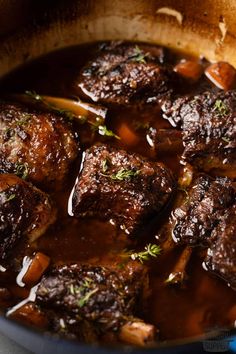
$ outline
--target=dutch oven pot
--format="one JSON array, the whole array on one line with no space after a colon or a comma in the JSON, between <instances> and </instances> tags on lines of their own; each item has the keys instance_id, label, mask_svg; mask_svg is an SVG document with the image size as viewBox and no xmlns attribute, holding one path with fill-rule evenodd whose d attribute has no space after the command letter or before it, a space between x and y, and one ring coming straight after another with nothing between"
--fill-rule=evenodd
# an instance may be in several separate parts
<instances>
[{"instance_id":1,"label":"dutch oven pot","mask_svg":"<svg viewBox=\"0 0 236 354\"><path fill-rule=\"evenodd\" d=\"M199 56L203 56L210 61L226 60L236 67L236 23L235 19L236 7L236 1L218 0L191 1L185 0L111 0L84 0L44 1L38 2L27 0L0 0L0 78L6 75L21 65L52 51L84 43L105 40L117 40L122 39L140 41L163 45ZM156 348L140 349L127 347L115 348L96 347L63 340L20 325L10 321L2 316L0 320L0 331L9 337L33 352L46 354L57 353L105 353L124 353L128 352L137 353L199 353L207 349L207 339L202 337L166 343Z\"/></svg>"}]
</instances>

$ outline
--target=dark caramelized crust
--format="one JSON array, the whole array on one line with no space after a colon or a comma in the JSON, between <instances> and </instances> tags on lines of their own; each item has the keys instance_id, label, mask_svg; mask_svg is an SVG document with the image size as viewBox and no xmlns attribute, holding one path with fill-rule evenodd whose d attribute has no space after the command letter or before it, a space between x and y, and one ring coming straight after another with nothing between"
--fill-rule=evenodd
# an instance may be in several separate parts
<instances>
[{"instance_id":1,"label":"dark caramelized crust","mask_svg":"<svg viewBox=\"0 0 236 354\"><path fill-rule=\"evenodd\" d=\"M120 105L135 104L142 104L156 102L162 97L168 94L172 91L173 83L173 77L177 76L173 71L160 63L163 61L163 49L159 47L154 48L146 45L121 44L118 42L110 45L106 46L96 58L88 63L82 70L76 84L82 91L86 95L95 101L107 104L116 104Z\"/></svg>"},{"instance_id":2,"label":"dark caramelized crust","mask_svg":"<svg viewBox=\"0 0 236 354\"><path fill-rule=\"evenodd\" d=\"M169 201L174 189L174 181L170 171L164 165L154 162L150 162L146 159L136 154L132 154L125 151L104 145L98 145L92 147L86 151L82 170L74 190L72 202L72 211L76 217L93 216L101 218L111 218L128 233L133 233L146 221L151 217L158 214L165 206Z\"/></svg>"},{"instance_id":3,"label":"dark caramelized crust","mask_svg":"<svg viewBox=\"0 0 236 354\"><path fill-rule=\"evenodd\" d=\"M206 175L199 176L201 177L196 178L191 187L186 193L186 198L182 206L176 209L173 213L175 220L175 226L173 232L173 236L176 241L190 245L197 245L199 244L208 245L213 236L213 232L218 226L222 218L231 206L235 204L236 198L236 189L234 184L229 179L220 177L215 179L215 180Z\"/></svg>"},{"instance_id":4,"label":"dark caramelized crust","mask_svg":"<svg viewBox=\"0 0 236 354\"><path fill-rule=\"evenodd\" d=\"M73 333L79 338L87 321L87 329L96 336L108 331L118 331L120 327L136 314L138 304L142 301L143 291L148 281L146 268L135 262L131 262L126 265L125 269L121 270L114 268L109 268L98 266L73 264L69 266L65 265L56 267L43 277L36 294L36 303L47 312L54 330ZM63 323L63 328L59 321L59 317Z\"/></svg>"},{"instance_id":5,"label":"dark caramelized crust","mask_svg":"<svg viewBox=\"0 0 236 354\"><path fill-rule=\"evenodd\" d=\"M216 228L213 231L211 237L211 245L208 250L208 254L205 263L206 268L211 271L215 273L221 277L226 281L236 290L236 204L230 208L226 209Z\"/></svg>"},{"instance_id":6,"label":"dark caramelized crust","mask_svg":"<svg viewBox=\"0 0 236 354\"><path fill-rule=\"evenodd\" d=\"M40 113L29 109L21 105L15 104L0 103L0 173L14 173L35 183L40 185L49 186L54 188L61 185L73 160L78 156L79 148L76 133L73 132L72 127L69 122L66 122L64 118L53 114L44 112Z\"/></svg>"},{"instance_id":7,"label":"dark caramelized crust","mask_svg":"<svg viewBox=\"0 0 236 354\"><path fill-rule=\"evenodd\" d=\"M214 179L206 175L203 175L196 178L189 190L185 190L186 198L182 205L173 212L175 224L172 234L175 241L192 246L200 245L208 247L207 254L205 261L205 268L219 276L229 283L233 288L236 288L236 278L235 274L236 270L236 184L229 179L221 177Z\"/></svg>"},{"instance_id":8,"label":"dark caramelized crust","mask_svg":"<svg viewBox=\"0 0 236 354\"><path fill-rule=\"evenodd\" d=\"M170 108L166 109L165 116L177 124L181 124L183 131L183 141L185 149L183 154L183 158L198 168L207 172L211 171L215 174L226 175L229 177L236 177L236 91L226 91L228 92L212 93L207 92L192 98L188 97L179 98Z\"/></svg>"},{"instance_id":9,"label":"dark caramelized crust","mask_svg":"<svg viewBox=\"0 0 236 354\"><path fill-rule=\"evenodd\" d=\"M14 175L0 174L0 218L1 222L0 227L0 259L6 259L9 255L9 253L22 238L26 239L27 237L29 242L33 242L45 232L49 225L55 221L55 211L48 196L32 185L26 182Z\"/></svg>"}]
</instances>

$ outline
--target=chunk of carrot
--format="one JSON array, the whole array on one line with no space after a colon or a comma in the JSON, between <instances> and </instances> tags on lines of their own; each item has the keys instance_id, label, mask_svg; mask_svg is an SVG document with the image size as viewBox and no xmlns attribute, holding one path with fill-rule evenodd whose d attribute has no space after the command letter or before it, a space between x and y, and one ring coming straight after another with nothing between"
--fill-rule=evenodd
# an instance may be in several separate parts
<instances>
[{"instance_id":1,"label":"chunk of carrot","mask_svg":"<svg viewBox=\"0 0 236 354\"><path fill-rule=\"evenodd\" d=\"M36 284L39 280L45 271L48 267L50 262L50 258L44 254L40 252L37 252L34 257L27 270L22 280L27 286L31 286Z\"/></svg>"},{"instance_id":2,"label":"chunk of carrot","mask_svg":"<svg viewBox=\"0 0 236 354\"><path fill-rule=\"evenodd\" d=\"M174 71L185 78L190 80L194 82L198 81L201 76L203 73L203 68L201 64L195 61L189 60L183 60L185 61L181 61L174 67Z\"/></svg>"},{"instance_id":3,"label":"chunk of carrot","mask_svg":"<svg viewBox=\"0 0 236 354\"><path fill-rule=\"evenodd\" d=\"M221 89L226 90L232 89L235 88L236 82L236 71L234 67L228 63L226 62L217 62L207 67L205 71L205 74L210 81L216 86Z\"/></svg>"},{"instance_id":4,"label":"chunk of carrot","mask_svg":"<svg viewBox=\"0 0 236 354\"><path fill-rule=\"evenodd\" d=\"M48 326L48 322L46 317L38 308L34 303L30 302L25 304L11 313L9 317L24 324L29 325L37 326L39 328L45 328Z\"/></svg>"},{"instance_id":5,"label":"chunk of carrot","mask_svg":"<svg viewBox=\"0 0 236 354\"><path fill-rule=\"evenodd\" d=\"M122 141L123 142L127 145L129 146L133 146L137 144L139 142L139 138L135 132L125 123L122 123L119 128L118 130L118 134Z\"/></svg>"}]
</instances>

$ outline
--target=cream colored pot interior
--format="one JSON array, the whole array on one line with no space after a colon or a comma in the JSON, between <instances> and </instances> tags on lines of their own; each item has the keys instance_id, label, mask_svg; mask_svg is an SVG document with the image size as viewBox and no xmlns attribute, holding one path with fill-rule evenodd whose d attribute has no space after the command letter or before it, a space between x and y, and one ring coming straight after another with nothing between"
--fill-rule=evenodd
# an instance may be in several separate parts
<instances>
[{"instance_id":1,"label":"cream colored pot interior","mask_svg":"<svg viewBox=\"0 0 236 354\"><path fill-rule=\"evenodd\" d=\"M148 0L81 0L83 1L65 2L67 17L62 11L44 26L25 27L21 32L17 30L15 34L2 38L0 45L0 76L4 75L21 64L54 50L82 43L100 40L123 39L157 43L204 56L211 61L225 60L236 66L236 23L235 19L236 7L236 0L206 0L202 1L196 0L174 0ZM0 0L0 9L5 6L6 2ZM12 19L10 14L15 12L10 11L8 19ZM72 16L68 16L68 6L70 6L69 12ZM26 9L21 16L27 14ZM19 13L19 4L16 9ZM3 33L5 28L0 28ZM18 21L20 22L18 13Z\"/></svg>"}]
</instances>

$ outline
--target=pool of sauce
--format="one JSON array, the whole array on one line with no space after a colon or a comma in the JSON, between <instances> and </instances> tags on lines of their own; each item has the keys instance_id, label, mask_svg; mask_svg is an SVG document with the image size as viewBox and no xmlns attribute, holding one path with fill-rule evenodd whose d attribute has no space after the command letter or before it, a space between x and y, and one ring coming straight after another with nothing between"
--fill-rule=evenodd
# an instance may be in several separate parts
<instances>
[{"instance_id":1,"label":"pool of sauce","mask_svg":"<svg viewBox=\"0 0 236 354\"><path fill-rule=\"evenodd\" d=\"M188 278L183 287L166 286L165 282L181 252L181 247L177 247L173 251L162 255L150 262L150 285L152 293L145 316L147 322L155 324L160 331L160 340L182 339L205 333L209 330L219 328L232 328L236 317L235 292L227 286L225 282L204 270L202 264L204 257L204 250L195 249L187 269ZM66 182L62 191L50 193L58 208L58 220L33 246L19 246L19 253L16 261L20 269L22 258L26 255L32 255L35 250L39 250L50 257L52 263L62 263L75 262L101 264L111 263L127 247L133 248L132 244L124 233L110 223L93 219L78 220L69 216L67 210L68 199L79 169L79 160L74 165L69 181ZM92 44L75 47L54 53L48 55L23 67L2 80L0 84L0 93L22 93L26 90L31 90L46 95L64 97L72 97L76 94L74 86L74 81L82 65L96 53L98 45ZM141 111L129 108L109 110L106 125L118 134L120 125L125 122L132 128L136 121L140 121L159 128L171 128L169 122L163 119L158 112L149 107ZM181 171L182 167L179 154L155 154L146 139L146 130L140 128L137 132L137 143L131 146L127 145L124 140L109 139L109 143L126 150L139 153L151 159L165 163L177 177ZM17 274L13 272L6 275L0 273L0 286L7 286L15 296L12 302L11 307L28 295L29 289L20 288L15 282ZM139 247L149 242L155 242L155 238L161 226L168 218L168 214L162 216L160 220L145 232ZM196 84L187 84L179 89L182 93L197 92L214 89L204 77ZM106 138L97 136L92 139L83 132L81 140L81 146L83 150L95 142L100 141L106 142ZM180 53L172 53L170 61L174 63L187 56ZM0 300L0 307L5 308L10 304Z\"/></svg>"}]
</instances>

